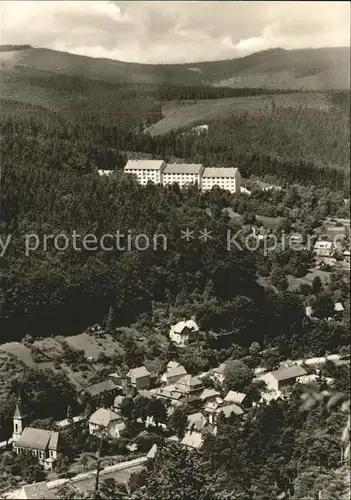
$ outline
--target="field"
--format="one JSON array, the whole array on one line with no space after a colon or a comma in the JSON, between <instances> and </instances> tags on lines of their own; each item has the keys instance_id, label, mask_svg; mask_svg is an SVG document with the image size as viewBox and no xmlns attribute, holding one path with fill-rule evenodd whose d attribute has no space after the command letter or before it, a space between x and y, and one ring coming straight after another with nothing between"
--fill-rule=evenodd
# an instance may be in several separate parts
<instances>
[{"instance_id":1,"label":"field","mask_svg":"<svg viewBox=\"0 0 351 500\"><path fill-rule=\"evenodd\" d=\"M301 112L306 116L306 120L313 119L313 115L308 116L308 110L328 111L332 109L332 104L327 94L308 92L310 93L271 95L238 98L227 98L215 100L206 100L182 102L181 103L173 101L164 104L162 108L162 114L164 118L145 130L153 136L165 134L173 130L187 127L197 122L205 123L230 116L250 114L252 116L270 117L274 118L276 114L272 107L276 109L292 109L297 110L301 108L305 111Z\"/></svg>"},{"instance_id":2,"label":"field","mask_svg":"<svg viewBox=\"0 0 351 500\"><path fill-rule=\"evenodd\" d=\"M26 346L18 342L10 342L0 346L0 384L4 392L0 391L0 404L2 397L8 397L5 389L7 382L19 376L21 369L25 365L33 369L49 369L58 373L63 373L78 392L84 387L97 381L100 372L104 370L105 366L98 358L102 354L110 358L115 356L123 358L124 350L119 342L109 334L98 336L96 334L83 333L65 338L60 336L37 340L31 345ZM83 352L86 361L81 361L73 365L65 360L64 347L66 343L69 348ZM135 340L142 347L147 345L147 339L139 335L137 331L131 328L121 328L119 332ZM153 361L146 361L145 364L150 372L158 372L162 363L157 359ZM160 346L169 343L164 336L158 335L156 339ZM119 370L119 365L115 364L115 371ZM93 358L89 363L88 358Z\"/></svg>"}]
</instances>

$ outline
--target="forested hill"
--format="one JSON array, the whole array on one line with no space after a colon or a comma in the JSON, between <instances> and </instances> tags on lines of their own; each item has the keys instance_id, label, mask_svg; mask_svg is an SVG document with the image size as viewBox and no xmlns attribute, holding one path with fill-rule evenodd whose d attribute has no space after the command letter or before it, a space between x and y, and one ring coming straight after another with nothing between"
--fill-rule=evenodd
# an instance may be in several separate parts
<instances>
[{"instance_id":1,"label":"forested hill","mask_svg":"<svg viewBox=\"0 0 351 500\"><path fill-rule=\"evenodd\" d=\"M76 76L113 82L189 85L206 85L234 87L255 87L262 86L268 88L317 90L334 89L348 89L350 85L350 71L349 48L344 47L294 50L273 49L255 53L245 57L221 61L195 62L191 64L148 64L130 63L107 59L87 57L43 48L0 46L0 57L2 71L14 71L23 66L33 71L41 70L63 75Z\"/></svg>"}]
</instances>

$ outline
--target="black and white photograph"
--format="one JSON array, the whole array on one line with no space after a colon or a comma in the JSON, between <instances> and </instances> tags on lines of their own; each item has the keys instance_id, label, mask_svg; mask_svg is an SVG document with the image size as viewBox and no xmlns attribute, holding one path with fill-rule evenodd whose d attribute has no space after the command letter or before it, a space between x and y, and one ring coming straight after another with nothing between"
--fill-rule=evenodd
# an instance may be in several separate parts
<instances>
[{"instance_id":1,"label":"black and white photograph","mask_svg":"<svg viewBox=\"0 0 351 500\"><path fill-rule=\"evenodd\" d=\"M350 413L350 1L214 1L0 0L0 500L351 500Z\"/></svg>"}]
</instances>

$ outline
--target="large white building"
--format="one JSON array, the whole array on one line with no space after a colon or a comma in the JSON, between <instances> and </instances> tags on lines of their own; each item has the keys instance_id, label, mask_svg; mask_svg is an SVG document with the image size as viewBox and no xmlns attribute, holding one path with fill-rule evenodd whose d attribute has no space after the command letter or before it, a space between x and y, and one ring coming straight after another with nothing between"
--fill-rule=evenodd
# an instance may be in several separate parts
<instances>
[{"instance_id":1,"label":"large white building","mask_svg":"<svg viewBox=\"0 0 351 500\"><path fill-rule=\"evenodd\" d=\"M232 193L240 193L241 185L241 178L239 170L233 167L227 168L206 168L201 164L167 164L162 160L129 160L124 168L124 172L135 175L140 184L145 185L150 181L156 184L169 185L177 183L181 189L182 188L191 184L197 184L203 191L207 191L216 186Z\"/></svg>"},{"instance_id":2,"label":"large white building","mask_svg":"<svg viewBox=\"0 0 351 500\"><path fill-rule=\"evenodd\" d=\"M145 185L150 181L156 184L162 184L162 174L165 167L165 160L129 160L124 168L124 173L132 174L136 176L139 183Z\"/></svg>"},{"instance_id":3,"label":"large white building","mask_svg":"<svg viewBox=\"0 0 351 500\"><path fill-rule=\"evenodd\" d=\"M184 187L190 184L196 184L201 187L201 179L204 168L202 164L167 164L164 169L162 177L163 177L163 186L171 184L178 183L179 187Z\"/></svg>"},{"instance_id":4,"label":"large white building","mask_svg":"<svg viewBox=\"0 0 351 500\"><path fill-rule=\"evenodd\" d=\"M201 185L203 191L211 190L213 187L218 186L218 187L229 191L232 193L240 193L240 174L238 168L205 168L202 177L202 187Z\"/></svg>"}]
</instances>

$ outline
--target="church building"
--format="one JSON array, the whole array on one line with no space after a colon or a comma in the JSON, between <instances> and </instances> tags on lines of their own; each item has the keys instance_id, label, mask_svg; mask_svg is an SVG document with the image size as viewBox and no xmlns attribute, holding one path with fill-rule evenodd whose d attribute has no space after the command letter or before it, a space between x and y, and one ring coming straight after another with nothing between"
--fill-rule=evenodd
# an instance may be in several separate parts
<instances>
[{"instance_id":1,"label":"church building","mask_svg":"<svg viewBox=\"0 0 351 500\"><path fill-rule=\"evenodd\" d=\"M27 426L28 416L24 410L20 393L19 395L16 404L13 420L13 448L17 454L31 454L38 458L39 463L47 470L52 470L57 457L59 441L59 433L55 431L51 431Z\"/></svg>"}]
</instances>

